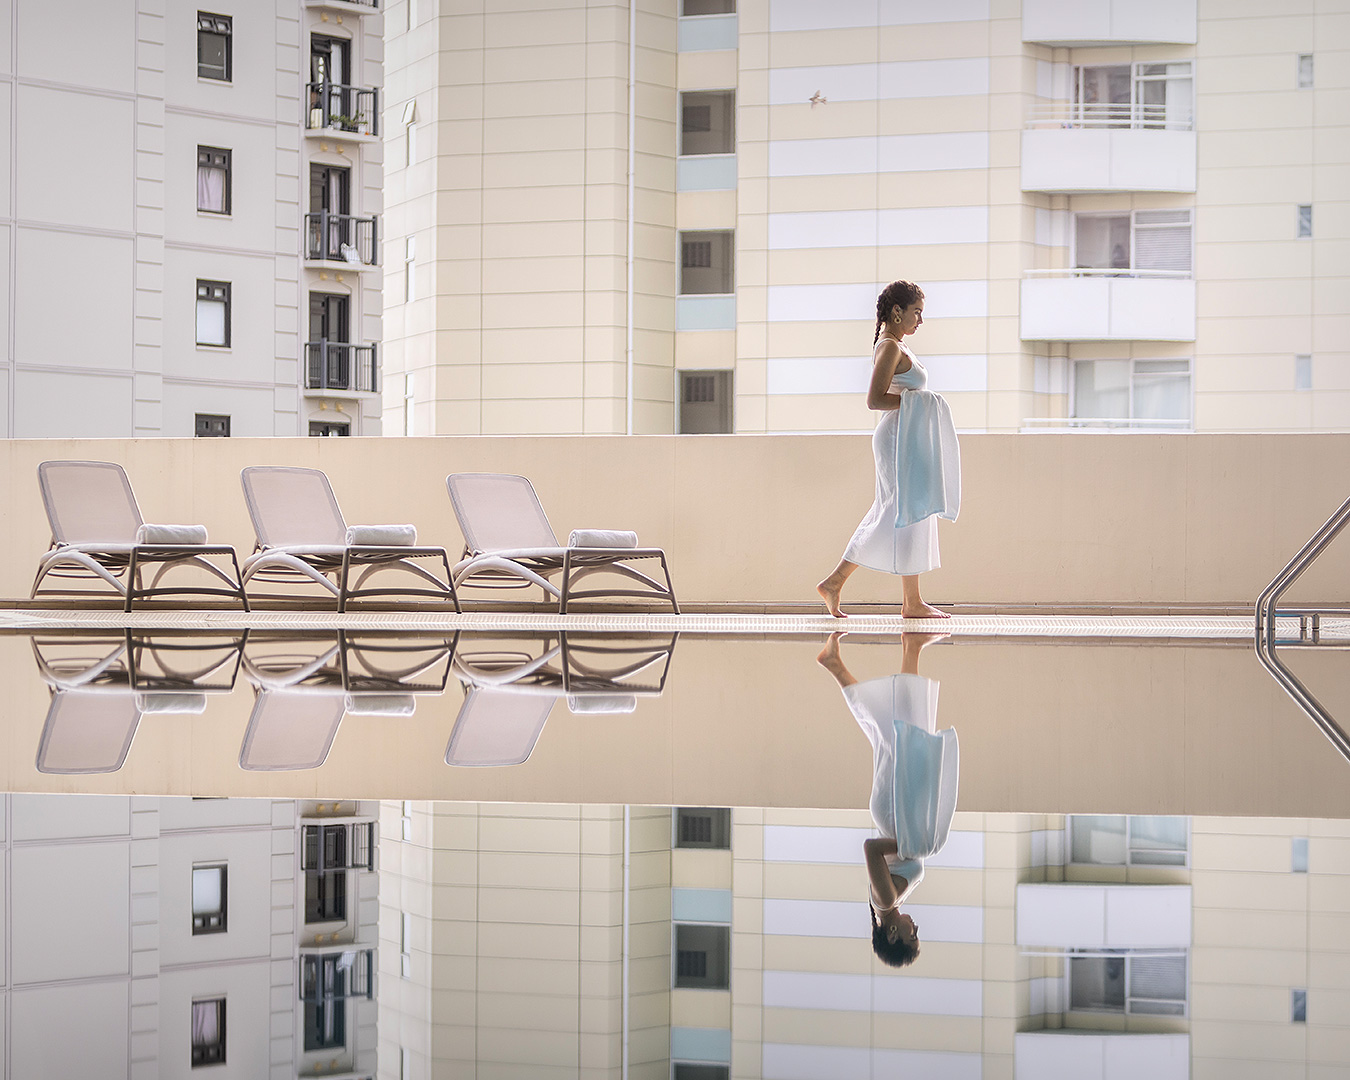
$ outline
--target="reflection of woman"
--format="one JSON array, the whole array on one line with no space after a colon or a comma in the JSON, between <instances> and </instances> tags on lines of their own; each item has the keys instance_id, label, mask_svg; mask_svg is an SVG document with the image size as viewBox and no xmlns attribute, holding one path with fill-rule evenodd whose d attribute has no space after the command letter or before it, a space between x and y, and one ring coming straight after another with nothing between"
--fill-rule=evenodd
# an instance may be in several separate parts
<instances>
[{"instance_id":1,"label":"reflection of woman","mask_svg":"<svg viewBox=\"0 0 1350 1080\"><path fill-rule=\"evenodd\" d=\"M942 396L927 390L927 371L901 339L914 333L923 322L923 293L915 283L901 280L890 283L878 297L872 375L867 398L868 408L884 413L872 437L876 473L875 502L853 535L835 569L816 588L833 616L845 617L840 605L842 588L859 565L899 575L902 583L902 615L907 618L947 618L948 614L924 602L919 591L919 575L939 566L937 516L956 520L960 501L959 450L950 411Z\"/></svg>"},{"instance_id":2,"label":"reflection of woman","mask_svg":"<svg viewBox=\"0 0 1350 1080\"><path fill-rule=\"evenodd\" d=\"M840 659L839 633L834 633L818 657L818 662L834 676L850 709L872 745L874 769L870 809L880 837L866 840L863 847L869 878L874 951L883 962L898 967L912 963L919 951L918 926L910 915L898 910L924 876L924 859L945 846L955 808L958 772L958 743L954 729L935 730L939 684L917 674L921 648L945 635L904 633L901 674L859 683Z\"/></svg>"}]
</instances>

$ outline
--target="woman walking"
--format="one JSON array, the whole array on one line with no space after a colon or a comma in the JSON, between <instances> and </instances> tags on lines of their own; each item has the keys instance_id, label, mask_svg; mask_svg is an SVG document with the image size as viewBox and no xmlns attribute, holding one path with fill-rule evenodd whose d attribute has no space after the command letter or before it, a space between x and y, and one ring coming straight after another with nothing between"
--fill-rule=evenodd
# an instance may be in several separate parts
<instances>
[{"instance_id":1,"label":"woman walking","mask_svg":"<svg viewBox=\"0 0 1350 1080\"><path fill-rule=\"evenodd\" d=\"M873 506L858 527L835 570L816 587L832 616L844 618L839 602L844 584L860 565L901 576L903 618L949 618L949 614L927 604L920 595L918 575L939 566L937 517L956 520L960 501L959 450L949 408L941 396L926 389L927 372L902 340L923 324L923 292L915 283L899 279L887 286L878 297L874 341L874 364L868 392L868 407L885 413L875 430L872 443L876 470L876 492Z\"/></svg>"}]
</instances>

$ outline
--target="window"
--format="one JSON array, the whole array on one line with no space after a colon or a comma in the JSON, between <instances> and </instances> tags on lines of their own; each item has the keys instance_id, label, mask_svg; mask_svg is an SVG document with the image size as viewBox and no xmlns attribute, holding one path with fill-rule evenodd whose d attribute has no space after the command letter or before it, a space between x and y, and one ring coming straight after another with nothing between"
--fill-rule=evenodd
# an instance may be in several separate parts
<instances>
[{"instance_id":1,"label":"window","mask_svg":"<svg viewBox=\"0 0 1350 1080\"><path fill-rule=\"evenodd\" d=\"M1188 278L1192 270L1192 219L1190 209L1175 210L1141 210L1128 214L1076 214L1074 218L1074 267L1081 270L1108 271L1104 276L1148 276Z\"/></svg>"},{"instance_id":2,"label":"window","mask_svg":"<svg viewBox=\"0 0 1350 1080\"><path fill-rule=\"evenodd\" d=\"M224 932L227 928L227 868L223 864L214 866L192 867L192 923L193 935Z\"/></svg>"},{"instance_id":3,"label":"window","mask_svg":"<svg viewBox=\"0 0 1350 1080\"><path fill-rule=\"evenodd\" d=\"M1132 65L1080 66L1075 69L1072 121L1085 126L1155 128L1190 130L1193 125L1193 97L1192 66L1189 61L1159 63L1136 63Z\"/></svg>"},{"instance_id":4,"label":"window","mask_svg":"<svg viewBox=\"0 0 1350 1080\"><path fill-rule=\"evenodd\" d=\"M1294 837L1291 843L1291 872L1300 873L1308 873L1309 840L1305 837Z\"/></svg>"},{"instance_id":5,"label":"window","mask_svg":"<svg viewBox=\"0 0 1350 1080\"><path fill-rule=\"evenodd\" d=\"M1296 84L1299 89L1314 88L1314 56L1310 54L1299 54L1297 58L1297 69Z\"/></svg>"},{"instance_id":6,"label":"window","mask_svg":"<svg viewBox=\"0 0 1350 1080\"><path fill-rule=\"evenodd\" d=\"M1313 210L1312 205L1298 205L1297 210L1297 237L1302 238L1308 238L1312 236L1313 224L1312 226Z\"/></svg>"},{"instance_id":7,"label":"window","mask_svg":"<svg viewBox=\"0 0 1350 1080\"><path fill-rule=\"evenodd\" d=\"M733 233L728 231L684 232L680 234L681 259L679 289L680 295L715 294L729 294L733 292Z\"/></svg>"},{"instance_id":8,"label":"window","mask_svg":"<svg viewBox=\"0 0 1350 1080\"><path fill-rule=\"evenodd\" d=\"M1298 1023L1307 1023L1307 989L1291 989L1291 1022Z\"/></svg>"},{"instance_id":9,"label":"window","mask_svg":"<svg viewBox=\"0 0 1350 1080\"><path fill-rule=\"evenodd\" d=\"M371 949L328 954L302 956L300 998L304 1005L304 1047L306 1051L345 1047L346 1000L351 997L371 997L373 988L371 979L372 957Z\"/></svg>"},{"instance_id":10,"label":"window","mask_svg":"<svg viewBox=\"0 0 1350 1080\"><path fill-rule=\"evenodd\" d=\"M1187 997L1187 958L1185 953L1152 953L1135 955L1127 951L1108 951L1089 955L1069 955L1069 1009L1077 1011L1130 1013L1134 1015L1185 1016Z\"/></svg>"},{"instance_id":11,"label":"window","mask_svg":"<svg viewBox=\"0 0 1350 1080\"><path fill-rule=\"evenodd\" d=\"M231 214L231 150L212 147L198 146L197 185L197 207L199 211L225 215Z\"/></svg>"},{"instance_id":12,"label":"window","mask_svg":"<svg viewBox=\"0 0 1350 1080\"><path fill-rule=\"evenodd\" d=\"M411 954L412 918L410 912L402 912L400 930L400 977L406 979L411 977Z\"/></svg>"},{"instance_id":13,"label":"window","mask_svg":"<svg viewBox=\"0 0 1350 1080\"><path fill-rule=\"evenodd\" d=\"M335 921L345 921L347 916L347 872L344 868L335 870L312 871L305 873L305 924Z\"/></svg>"},{"instance_id":14,"label":"window","mask_svg":"<svg viewBox=\"0 0 1350 1080\"><path fill-rule=\"evenodd\" d=\"M232 17L198 11L198 74L200 78L229 82L232 77Z\"/></svg>"},{"instance_id":15,"label":"window","mask_svg":"<svg viewBox=\"0 0 1350 1080\"><path fill-rule=\"evenodd\" d=\"M229 437L231 433L231 419L230 415L210 414L195 414L194 423L194 437Z\"/></svg>"},{"instance_id":16,"label":"window","mask_svg":"<svg viewBox=\"0 0 1350 1080\"><path fill-rule=\"evenodd\" d=\"M735 154L735 93L729 90L686 92L680 94L680 155Z\"/></svg>"},{"instance_id":17,"label":"window","mask_svg":"<svg viewBox=\"0 0 1350 1080\"><path fill-rule=\"evenodd\" d=\"M1104 359L1074 361L1072 369L1071 414L1075 419L1103 421L1102 426L1150 427L1183 430L1190 428L1192 420L1191 365L1190 359L1165 359L1153 360Z\"/></svg>"},{"instance_id":18,"label":"window","mask_svg":"<svg viewBox=\"0 0 1350 1080\"><path fill-rule=\"evenodd\" d=\"M1309 354L1295 355L1294 376L1294 389L1299 390L1310 390L1312 386L1312 356Z\"/></svg>"},{"instance_id":19,"label":"window","mask_svg":"<svg viewBox=\"0 0 1350 1080\"><path fill-rule=\"evenodd\" d=\"M675 846L681 848L704 848L725 850L730 848L730 822L731 814L729 808L689 808L681 807L675 809Z\"/></svg>"},{"instance_id":20,"label":"window","mask_svg":"<svg viewBox=\"0 0 1350 1080\"><path fill-rule=\"evenodd\" d=\"M732 432L731 385L732 373L728 371L689 371L680 373L679 434L723 434Z\"/></svg>"},{"instance_id":21,"label":"window","mask_svg":"<svg viewBox=\"0 0 1350 1080\"><path fill-rule=\"evenodd\" d=\"M1077 864L1118 865L1186 866L1187 862L1188 842L1188 818L1178 816L1071 815L1069 819L1069 840L1070 862Z\"/></svg>"},{"instance_id":22,"label":"window","mask_svg":"<svg viewBox=\"0 0 1350 1080\"><path fill-rule=\"evenodd\" d=\"M334 421L310 421L308 427L308 436L313 437L346 437L350 435L350 423Z\"/></svg>"},{"instance_id":23,"label":"window","mask_svg":"<svg viewBox=\"0 0 1350 1080\"><path fill-rule=\"evenodd\" d=\"M199 280L197 282L196 321L196 343L200 345L226 347L230 345L230 328L231 284L226 282Z\"/></svg>"},{"instance_id":24,"label":"window","mask_svg":"<svg viewBox=\"0 0 1350 1080\"><path fill-rule=\"evenodd\" d=\"M416 236L407 236L405 240L405 254L404 258L405 278L405 302L410 303L416 299Z\"/></svg>"},{"instance_id":25,"label":"window","mask_svg":"<svg viewBox=\"0 0 1350 1080\"><path fill-rule=\"evenodd\" d=\"M691 16L728 14L735 13L736 9L735 0L683 0L681 7L681 16Z\"/></svg>"},{"instance_id":26,"label":"window","mask_svg":"<svg viewBox=\"0 0 1350 1080\"><path fill-rule=\"evenodd\" d=\"M224 998L192 1001L191 1018L191 1064L193 1068L200 1066L226 1063L226 1002Z\"/></svg>"},{"instance_id":27,"label":"window","mask_svg":"<svg viewBox=\"0 0 1350 1080\"><path fill-rule=\"evenodd\" d=\"M730 927L723 925L689 924L675 924L675 969L674 986L680 988L729 989Z\"/></svg>"}]
</instances>

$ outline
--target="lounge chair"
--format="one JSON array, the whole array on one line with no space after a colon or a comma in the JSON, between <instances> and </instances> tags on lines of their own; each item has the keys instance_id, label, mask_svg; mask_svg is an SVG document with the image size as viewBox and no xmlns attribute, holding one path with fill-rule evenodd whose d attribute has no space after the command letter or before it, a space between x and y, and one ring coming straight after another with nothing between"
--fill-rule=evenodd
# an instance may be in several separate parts
<instances>
[{"instance_id":1,"label":"lounge chair","mask_svg":"<svg viewBox=\"0 0 1350 1080\"><path fill-rule=\"evenodd\" d=\"M443 547L416 546L416 531L411 525L347 526L326 475L320 470L291 467L262 466L245 468L241 474L245 498L257 537L256 551L243 563L242 583L246 588L253 580L318 583L337 598L339 612L345 611L348 600L382 596L424 597L452 601L456 612L461 610L452 578L448 556ZM362 588L363 583L373 572L401 569L426 580L433 588ZM444 582L412 561L425 558L440 559L446 569ZM348 583L352 569L361 568L354 588Z\"/></svg>"},{"instance_id":2,"label":"lounge chair","mask_svg":"<svg viewBox=\"0 0 1350 1080\"><path fill-rule=\"evenodd\" d=\"M654 598L669 602L677 615L679 611L663 549L638 547L636 534L574 530L567 546L560 545L529 480L516 474L463 473L447 476L447 487L465 542L464 554L451 573L456 587L525 588L535 584L558 601L558 612L564 614L571 599L626 596ZM643 589L608 588L578 591L573 587L581 578L607 571L640 583ZM639 559L658 559L665 579L664 586L629 564ZM548 579L561 573L560 587Z\"/></svg>"},{"instance_id":3,"label":"lounge chair","mask_svg":"<svg viewBox=\"0 0 1350 1080\"><path fill-rule=\"evenodd\" d=\"M87 461L45 461L38 466L38 479L52 532L52 548L42 556L30 596L36 599L44 578L102 579L123 595L125 611L130 611L136 599L174 595L217 595L239 600L247 612L248 605L233 547L209 544L203 526L157 525L145 523L124 470L115 463ZM169 569L190 564L220 579L227 587L161 587L158 582ZM141 572L148 565L159 565L148 589L141 586ZM227 557L233 577L206 557ZM81 595L85 590L52 590L48 592Z\"/></svg>"}]
</instances>

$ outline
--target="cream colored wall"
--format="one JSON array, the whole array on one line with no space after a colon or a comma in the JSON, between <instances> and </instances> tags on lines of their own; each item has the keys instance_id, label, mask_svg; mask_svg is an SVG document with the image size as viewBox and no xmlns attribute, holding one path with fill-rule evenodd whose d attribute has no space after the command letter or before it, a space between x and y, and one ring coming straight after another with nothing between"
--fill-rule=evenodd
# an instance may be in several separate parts
<instances>
[{"instance_id":1,"label":"cream colored wall","mask_svg":"<svg viewBox=\"0 0 1350 1080\"><path fill-rule=\"evenodd\" d=\"M391 148L386 202L389 210L386 422L391 433L407 430L406 376L413 376L412 428L417 434L620 433L625 430L628 6L608 3L554 5L545 13L528 4L418 3L416 24L409 29L406 0L387 9L390 86L385 115ZM673 431L674 147L675 21L662 1L641 9L637 70L634 431ZM403 109L410 99L418 103L417 163L407 168ZM404 244L416 237L416 300L405 303Z\"/></svg>"},{"instance_id":2,"label":"cream colored wall","mask_svg":"<svg viewBox=\"0 0 1350 1080\"><path fill-rule=\"evenodd\" d=\"M213 539L248 553L254 542L237 479L241 466L271 463L326 468L349 522L411 521L424 541L458 551L462 544L443 482L449 471L514 471L530 476L559 536L576 527L628 527L669 553L678 594L683 600L755 603L815 600L813 585L832 568L872 500L873 470L869 439L860 436L647 438L634 440L522 438L341 442L223 440L169 441L11 441L0 444L0 493L10 510L0 528L0 595L26 597L34 568L50 537L35 479L42 459L110 459L125 464L147 521L201 521ZM1349 446L1346 436L1116 436L1046 435L1023 439L992 435L963 438L963 509L958 523L941 525L943 567L924 578L925 594L938 603L1029 605L1192 604L1249 603L1347 495L1336 463ZM1310 592L1323 602L1342 598L1350 547L1335 545L1309 578ZM899 579L864 569L849 583L850 600L896 603Z\"/></svg>"}]
</instances>

